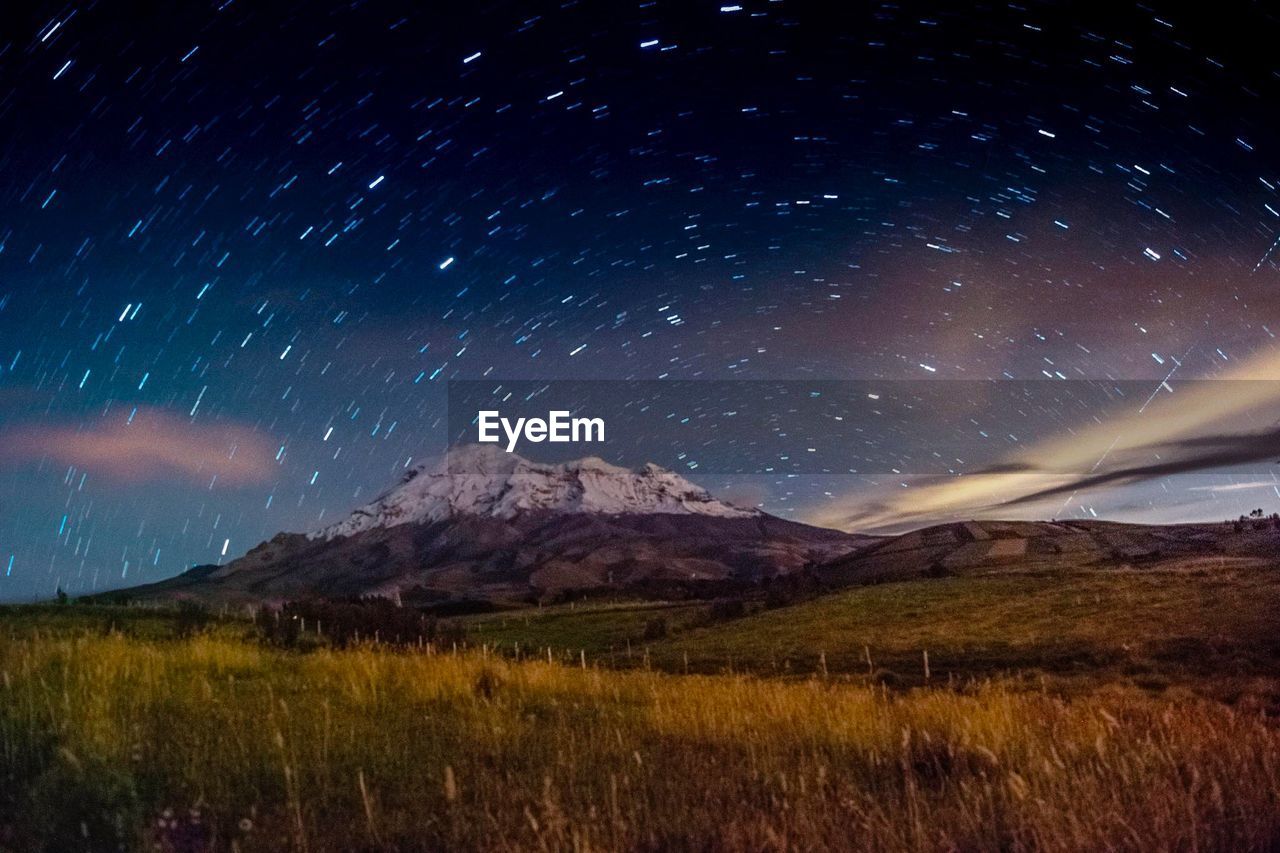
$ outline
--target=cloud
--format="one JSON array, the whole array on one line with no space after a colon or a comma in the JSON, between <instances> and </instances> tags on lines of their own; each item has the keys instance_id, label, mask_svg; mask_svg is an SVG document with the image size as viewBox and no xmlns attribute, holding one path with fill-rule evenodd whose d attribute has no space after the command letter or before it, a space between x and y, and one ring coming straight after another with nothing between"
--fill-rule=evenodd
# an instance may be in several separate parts
<instances>
[{"instance_id":1,"label":"cloud","mask_svg":"<svg viewBox=\"0 0 1280 853\"><path fill-rule=\"evenodd\" d=\"M51 426L31 423L0 431L0 465L21 466L47 460L77 467L96 475L126 482L186 480L207 484L213 481L232 486L256 484L272 477L276 470L273 443L264 435L241 424L194 421L159 408L140 407L132 418L124 411L90 423Z\"/></svg>"},{"instance_id":2,"label":"cloud","mask_svg":"<svg viewBox=\"0 0 1280 853\"><path fill-rule=\"evenodd\" d=\"M1156 451L1168 451L1173 458L1145 465L1114 467L1103 472L1080 477L1070 482L1050 487L1005 501L1003 505L1012 506L1079 491L1112 485L1125 485L1182 474L1221 469L1275 458L1280 451L1280 429L1257 433L1202 436L1153 447Z\"/></svg>"},{"instance_id":3,"label":"cloud","mask_svg":"<svg viewBox=\"0 0 1280 853\"><path fill-rule=\"evenodd\" d=\"M1222 470L1235 466L1280 460L1280 352L1270 352L1255 358L1215 379L1168 387L1128 413L1098 422L1092 419L973 472L957 476L918 478L890 491L846 495L813 518L816 523L861 530L897 530L961 518L1006 516L1046 518L1063 515L1073 500L1088 491L1095 501L1101 492L1178 475Z\"/></svg>"},{"instance_id":4,"label":"cloud","mask_svg":"<svg viewBox=\"0 0 1280 853\"><path fill-rule=\"evenodd\" d=\"M1280 488L1280 480L1273 479L1215 485L1190 487L1186 491L1193 492L1226 493L1262 489L1275 489Z\"/></svg>"}]
</instances>

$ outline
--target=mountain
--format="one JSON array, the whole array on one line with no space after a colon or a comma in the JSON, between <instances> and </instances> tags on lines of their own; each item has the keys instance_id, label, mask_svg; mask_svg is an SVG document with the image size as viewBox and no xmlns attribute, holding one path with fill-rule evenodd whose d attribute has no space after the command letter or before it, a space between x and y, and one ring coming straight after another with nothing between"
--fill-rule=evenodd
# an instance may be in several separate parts
<instances>
[{"instance_id":1,"label":"mountain","mask_svg":"<svg viewBox=\"0 0 1280 853\"><path fill-rule=\"evenodd\" d=\"M420 604L452 600L527 601L575 591L608 589L665 592L691 585L754 582L799 571L848 553L874 539L792 522L715 499L706 490L652 463L632 471L592 457L559 464L538 464L488 445L453 450L442 462L410 469L396 486L342 520L310 534L281 533L225 566L199 566L173 579L114 594L136 600L188 598L213 603L260 603L310 597L386 596Z\"/></svg>"},{"instance_id":2,"label":"mountain","mask_svg":"<svg viewBox=\"0 0 1280 853\"><path fill-rule=\"evenodd\" d=\"M834 586L938 576L1017 572L1028 573L1085 569L1202 571L1227 567L1242 568L1272 564L1280 535L1271 519L1236 522L1163 525L1130 524L1095 520L1048 522L1010 521L968 521L933 526L886 539L837 558L816 570L823 581Z\"/></svg>"},{"instance_id":3,"label":"mountain","mask_svg":"<svg viewBox=\"0 0 1280 853\"><path fill-rule=\"evenodd\" d=\"M508 520L528 512L616 514L686 514L722 518L750 518L762 515L758 510L739 508L713 499L708 492L674 473L651 463L633 472L591 457L559 464L538 464L490 445L468 445L450 451L442 462L410 469L398 485L342 520L311 535L313 539L333 540L381 527L442 521L462 514Z\"/></svg>"}]
</instances>

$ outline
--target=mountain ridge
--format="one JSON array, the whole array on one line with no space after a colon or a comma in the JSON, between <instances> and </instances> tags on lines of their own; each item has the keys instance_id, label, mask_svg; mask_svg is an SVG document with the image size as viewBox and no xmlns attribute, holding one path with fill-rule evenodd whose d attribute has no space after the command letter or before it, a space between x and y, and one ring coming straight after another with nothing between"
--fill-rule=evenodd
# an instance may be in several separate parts
<instances>
[{"instance_id":1,"label":"mountain ridge","mask_svg":"<svg viewBox=\"0 0 1280 853\"><path fill-rule=\"evenodd\" d=\"M393 487L354 511L346 518L307 535L314 539L331 539L378 527L438 521L463 513L507 519L526 511L585 512L604 514L657 513L684 513L730 518L753 517L762 514L758 509L738 507L711 497L709 491L651 462L635 470L613 465L595 456L559 463L536 463L493 446L468 445L448 451L440 460L415 466Z\"/></svg>"},{"instance_id":2,"label":"mountain ridge","mask_svg":"<svg viewBox=\"0 0 1280 853\"><path fill-rule=\"evenodd\" d=\"M173 579L114 593L143 599L188 598L210 602L273 602L306 597L382 596L417 602L480 598L516 602L587 590L670 589L695 585L757 583L775 576L797 573L861 547L872 538L802 524L722 501L679 475L651 463L632 471L593 457L554 464L535 463L492 447L468 447L406 473L398 484L338 522L311 533L280 533L224 566L198 567Z\"/></svg>"}]
</instances>

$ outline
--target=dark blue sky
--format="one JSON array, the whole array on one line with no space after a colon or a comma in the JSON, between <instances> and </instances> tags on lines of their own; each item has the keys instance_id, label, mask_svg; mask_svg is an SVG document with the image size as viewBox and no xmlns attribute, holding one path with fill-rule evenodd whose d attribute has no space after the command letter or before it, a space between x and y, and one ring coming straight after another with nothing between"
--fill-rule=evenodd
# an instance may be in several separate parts
<instances>
[{"instance_id":1,"label":"dark blue sky","mask_svg":"<svg viewBox=\"0 0 1280 853\"><path fill-rule=\"evenodd\" d=\"M406 464L444 446L444 381L461 378L796 379L1161 379L1173 368L1207 378L1273 347L1280 170L1276 160L1277 22L1262 4L1216 4L1192 18L1182 4L1133 4L1086 12L1066 4L855 4L758 2L356 3L207 2L78 3L5 8L0 49L0 599L144 582L240 553L280 529L309 529L373 495ZM799 514L829 498L830 483L763 480L757 495L771 511ZM1164 483L1115 510L1130 515L1168 499ZM1218 499L1200 515L1235 512Z\"/></svg>"}]
</instances>

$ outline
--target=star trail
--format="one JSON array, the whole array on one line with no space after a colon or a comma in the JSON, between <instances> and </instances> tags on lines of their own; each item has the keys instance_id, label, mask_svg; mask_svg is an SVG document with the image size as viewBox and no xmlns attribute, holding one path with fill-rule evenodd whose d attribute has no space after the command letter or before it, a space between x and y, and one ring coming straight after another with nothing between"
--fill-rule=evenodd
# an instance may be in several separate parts
<instances>
[{"instance_id":1,"label":"star trail","mask_svg":"<svg viewBox=\"0 0 1280 853\"><path fill-rule=\"evenodd\" d=\"M149 6L95 2L5 8L0 51L0 599L141 584L238 555L280 530L307 530L335 520L450 440L445 387L452 380L882 380L888 407L899 379L1135 382L1132 430L1151 431L1183 379L1274 379L1280 198L1275 109L1280 90L1276 16L1262 4L1126 4L1099 12L1062 3L929 4L660 0L450 4L212 1ZM1131 451L1122 472L1064 506L1058 480L1028 486L1059 513L1123 518L1224 517L1280 501L1273 474L1235 476L1229 465L1263 458L1246 452L1168 470L1147 464L1169 441L1190 449L1189 432L1113 439L1110 409L1036 403L1040 434L1010 440L998 423L959 423L967 439L1001 441L988 463L1062 435L1089 435L1077 445L1045 448L1083 474L1110 461L1108 444ZM751 500L780 515L892 526L906 494L936 495L938 512L969 512L936 482L910 483L885 462L872 479L758 475L750 483ZM1250 414L1280 398L1265 382L1221 409L1238 430L1275 426ZM716 429L731 432L733 400L719 400ZM809 452L814 431L795 430L794 454ZM1213 485L1177 481L1185 472L1214 473ZM896 491L866 511L866 490ZM867 455L901 454L886 436ZM1198 438L1233 430L1197 421ZM1203 389L1195 399L1214 410L1222 399Z\"/></svg>"}]
</instances>

